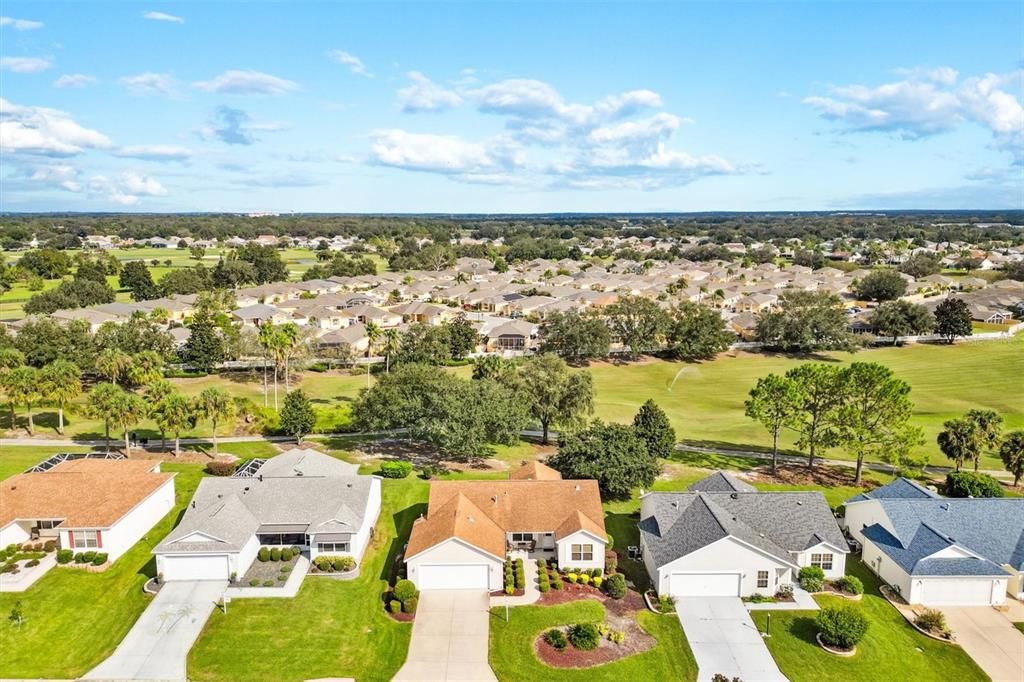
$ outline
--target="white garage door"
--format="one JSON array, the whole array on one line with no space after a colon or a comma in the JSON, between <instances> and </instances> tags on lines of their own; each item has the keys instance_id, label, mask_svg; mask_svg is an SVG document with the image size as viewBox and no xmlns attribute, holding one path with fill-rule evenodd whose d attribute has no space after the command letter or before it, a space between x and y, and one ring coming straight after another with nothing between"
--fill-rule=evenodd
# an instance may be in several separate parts
<instances>
[{"instance_id":1,"label":"white garage door","mask_svg":"<svg viewBox=\"0 0 1024 682\"><path fill-rule=\"evenodd\" d=\"M418 570L419 576L419 581L418 585L421 590L428 589L442 590L449 589L488 589L488 566L484 564L438 564L436 565L421 565Z\"/></svg>"},{"instance_id":2,"label":"white garage door","mask_svg":"<svg viewBox=\"0 0 1024 682\"><path fill-rule=\"evenodd\" d=\"M685 573L672 573L670 580L670 595L679 597L701 596L705 597L724 596L740 596L740 574L726 573L709 573L705 574Z\"/></svg>"},{"instance_id":3,"label":"white garage door","mask_svg":"<svg viewBox=\"0 0 1024 682\"><path fill-rule=\"evenodd\" d=\"M920 600L921 604L939 606L946 605L950 606L959 605L989 605L992 601L992 579L977 580L953 579L951 580L927 580L923 581Z\"/></svg>"},{"instance_id":4,"label":"white garage door","mask_svg":"<svg viewBox=\"0 0 1024 682\"><path fill-rule=\"evenodd\" d=\"M163 563L164 569L164 579L169 581L184 580L228 580L228 555L194 555L192 556L166 556Z\"/></svg>"}]
</instances>

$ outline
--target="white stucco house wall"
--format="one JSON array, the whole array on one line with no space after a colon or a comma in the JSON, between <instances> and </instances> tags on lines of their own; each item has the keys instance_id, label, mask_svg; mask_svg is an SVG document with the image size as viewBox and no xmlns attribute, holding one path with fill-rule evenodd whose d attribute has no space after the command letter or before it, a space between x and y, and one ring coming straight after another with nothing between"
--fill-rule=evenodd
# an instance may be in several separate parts
<instances>
[{"instance_id":1,"label":"white stucco house wall","mask_svg":"<svg viewBox=\"0 0 1024 682\"><path fill-rule=\"evenodd\" d=\"M1024 498L961 499L943 497L909 479L897 479L891 483L846 501L843 523L850 536L862 544L862 557L865 564L909 603L927 606L1005 605L1007 597L1024 598Z\"/></svg>"},{"instance_id":2,"label":"white stucco house wall","mask_svg":"<svg viewBox=\"0 0 1024 682\"><path fill-rule=\"evenodd\" d=\"M261 547L298 547L312 559L322 555L335 556L348 555L360 562L371 539L381 508L381 481L379 477L357 475L357 467L314 450L295 449L268 460L259 467L247 469L231 477L203 479L178 526L154 549L158 572L165 581L240 579L255 559Z\"/></svg>"},{"instance_id":3,"label":"white stucco house wall","mask_svg":"<svg viewBox=\"0 0 1024 682\"><path fill-rule=\"evenodd\" d=\"M811 565L821 567L827 579L844 576L848 548L838 524L822 495L816 492L760 492L730 475L719 472L696 483L683 493L648 493L641 497L640 537L643 561L658 593L677 597L774 595L782 586L796 584L800 568Z\"/></svg>"}]
</instances>

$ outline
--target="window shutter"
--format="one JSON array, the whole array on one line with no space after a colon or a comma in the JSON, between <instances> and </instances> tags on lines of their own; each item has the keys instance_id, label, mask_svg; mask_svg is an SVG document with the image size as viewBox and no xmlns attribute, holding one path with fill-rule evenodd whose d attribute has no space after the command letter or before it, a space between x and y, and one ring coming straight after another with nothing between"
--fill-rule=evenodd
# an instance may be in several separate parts
<instances>
[{"instance_id":1,"label":"window shutter","mask_svg":"<svg viewBox=\"0 0 1024 682\"><path fill-rule=\"evenodd\" d=\"M70 546L69 549L73 549L75 546L74 536L74 532L72 531L68 531L69 541Z\"/></svg>"},{"instance_id":2,"label":"window shutter","mask_svg":"<svg viewBox=\"0 0 1024 682\"><path fill-rule=\"evenodd\" d=\"M99 530L96 531L97 548L101 548L103 547L102 538L102 532Z\"/></svg>"}]
</instances>

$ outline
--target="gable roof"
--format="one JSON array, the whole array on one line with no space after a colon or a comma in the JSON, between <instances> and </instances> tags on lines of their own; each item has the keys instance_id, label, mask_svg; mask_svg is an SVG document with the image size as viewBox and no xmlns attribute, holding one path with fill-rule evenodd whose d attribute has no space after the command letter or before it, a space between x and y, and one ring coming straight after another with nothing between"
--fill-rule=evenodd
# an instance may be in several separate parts
<instances>
[{"instance_id":1,"label":"gable roof","mask_svg":"<svg viewBox=\"0 0 1024 682\"><path fill-rule=\"evenodd\" d=\"M649 493L644 496L644 507L652 511L638 524L641 534L657 565L661 566L726 537L733 537L792 565L794 560L793 554L825 542L842 552L846 551L845 539L821 492L742 492L697 491L682 493Z\"/></svg>"},{"instance_id":2,"label":"gable roof","mask_svg":"<svg viewBox=\"0 0 1024 682\"><path fill-rule=\"evenodd\" d=\"M538 461L531 461L510 472L510 478L514 480L561 480L562 476L560 472Z\"/></svg>"},{"instance_id":3,"label":"gable roof","mask_svg":"<svg viewBox=\"0 0 1024 682\"><path fill-rule=\"evenodd\" d=\"M64 461L44 472L19 474L0 482L0 528L15 520L63 519L65 528L107 528L113 525L147 497L176 475L158 472L158 463L144 460L117 460L80 459Z\"/></svg>"},{"instance_id":4,"label":"gable roof","mask_svg":"<svg viewBox=\"0 0 1024 682\"><path fill-rule=\"evenodd\" d=\"M692 492L702 491L711 492L756 492L756 488L749 484L740 480L731 474L721 471L716 471L715 473L690 485L687 489Z\"/></svg>"},{"instance_id":5,"label":"gable roof","mask_svg":"<svg viewBox=\"0 0 1024 682\"><path fill-rule=\"evenodd\" d=\"M414 523L406 556L412 556L453 537L500 557L505 554L505 533L510 532L554 532L557 540L583 529L603 540L607 537L597 480L545 480L513 479L504 481L431 481L427 517ZM463 519L459 524L452 519ZM436 513L441 519L434 519Z\"/></svg>"},{"instance_id":6,"label":"gable roof","mask_svg":"<svg viewBox=\"0 0 1024 682\"><path fill-rule=\"evenodd\" d=\"M900 477L885 485L855 496L844 503L848 504L873 499L936 499L942 497L936 493L909 479Z\"/></svg>"},{"instance_id":7,"label":"gable roof","mask_svg":"<svg viewBox=\"0 0 1024 682\"><path fill-rule=\"evenodd\" d=\"M864 535L910 574L925 575L958 575L957 571L967 570L974 575L995 575L1006 573L999 566L1010 565L1016 570L1024 570L1024 498L938 498L934 499L883 499L878 501L891 524L891 531L877 524L864 528ZM951 547L961 548L984 559L969 559L975 564L966 564L961 559L927 558L939 551Z\"/></svg>"}]
</instances>

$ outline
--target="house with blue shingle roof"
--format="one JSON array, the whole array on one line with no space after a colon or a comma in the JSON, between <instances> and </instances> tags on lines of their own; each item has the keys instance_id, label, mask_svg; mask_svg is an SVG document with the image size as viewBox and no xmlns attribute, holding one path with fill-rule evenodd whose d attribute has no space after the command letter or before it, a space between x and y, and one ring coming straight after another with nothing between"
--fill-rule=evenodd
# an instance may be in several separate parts
<instances>
[{"instance_id":1,"label":"house with blue shingle roof","mask_svg":"<svg viewBox=\"0 0 1024 682\"><path fill-rule=\"evenodd\" d=\"M997 605L1006 603L1007 594L1018 599L1024 598L1024 498L946 498L910 480L902 479L847 500L843 523L848 533L863 544L863 561L909 603L933 606Z\"/></svg>"}]
</instances>

